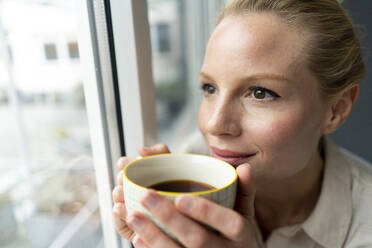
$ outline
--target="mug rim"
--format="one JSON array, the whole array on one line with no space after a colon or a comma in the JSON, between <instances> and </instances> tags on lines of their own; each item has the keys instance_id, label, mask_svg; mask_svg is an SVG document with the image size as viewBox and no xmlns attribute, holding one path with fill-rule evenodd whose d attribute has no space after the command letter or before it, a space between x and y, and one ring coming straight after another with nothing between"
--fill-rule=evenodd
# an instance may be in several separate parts
<instances>
[{"instance_id":1,"label":"mug rim","mask_svg":"<svg viewBox=\"0 0 372 248\"><path fill-rule=\"evenodd\" d=\"M221 187L214 189L205 191L191 192L178 192L162 191L156 190L156 192L162 195L175 196L188 194L186 195L203 195L213 193L224 189L227 188L233 184L237 181L238 175L235 167L223 160L210 156L200 154L186 153L164 153L162 154L156 154L138 158L129 163L125 166L123 170L123 174L124 180L128 181L130 183L134 186L143 190L149 190L150 188L145 187L138 184L129 179L126 174L126 170L135 163L141 160L146 159L153 157L165 156L184 155L207 157L209 159L213 159L223 163L229 166L233 169L234 173L234 179L229 183L222 187Z\"/></svg>"}]
</instances>

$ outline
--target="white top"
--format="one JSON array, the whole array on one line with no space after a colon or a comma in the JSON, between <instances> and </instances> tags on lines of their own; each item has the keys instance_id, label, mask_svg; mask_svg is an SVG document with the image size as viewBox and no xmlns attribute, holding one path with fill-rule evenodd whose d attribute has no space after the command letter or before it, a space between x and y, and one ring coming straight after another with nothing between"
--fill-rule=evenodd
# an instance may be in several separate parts
<instances>
[{"instance_id":1,"label":"white top","mask_svg":"<svg viewBox=\"0 0 372 248\"><path fill-rule=\"evenodd\" d=\"M359 157L344 149L339 147L326 138L324 143L325 161L324 173L321 191L317 204L312 213L307 220L300 224L278 228L271 233L265 243L263 242L259 231L259 247L274 248L318 248L322 247L329 248L335 248L340 247L351 248L372 247L372 165ZM188 152L200 153L201 151L204 153L208 150L203 147L201 139L195 136L191 141L190 147L195 147Z\"/></svg>"}]
</instances>

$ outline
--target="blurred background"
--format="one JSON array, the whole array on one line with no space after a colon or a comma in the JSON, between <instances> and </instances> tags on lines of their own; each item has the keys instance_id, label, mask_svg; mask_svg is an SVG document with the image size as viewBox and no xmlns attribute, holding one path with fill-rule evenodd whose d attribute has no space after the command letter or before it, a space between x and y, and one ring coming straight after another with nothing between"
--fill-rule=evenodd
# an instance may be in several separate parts
<instances>
[{"instance_id":1,"label":"blurred background","mask_svg":"<svg viewBox=\"0 0 372 248\"><path fill-rule=\"evenodd\" d=\"M104 247L96 189L90 136L86 108L77 36L78 28L76 8L76 0L0 0L0 38L1 43L0 58L0 247ZM207 38L213 27L216 14L224 1L214 1L213 11L191 13L189 3L185 0L148 0L148 12L151 35L152 58L155 87L159 142L167 143L173 151L179 151L183 145L186 136L197 131L196 121L197 107L202 95L197 81L198 71L190 67L190 61L198 61L194 68L200 67ZM363 82L360 98L350 120L345 125L342 129L333 135L335 140L368 160L372 162L372 117L370 99L372 95L371 72L368 70L367 79ZM367 68L372 68L370 59L372 26L370 18L372 9L372 2L367 0L345 0L344 4L357 24L361 25ZM187 22L194 14L211 24L195 40L190 38L195 31L194 23ZM195 47L201 51L195 58L191 58L190 49Z\"/></svg>"},{"instance_id":2,"label":"blurred background","mask_svg":"<svg viewBox=\"0 0 372 248\"><path fill-rule=\"evenodd\" d=\"M332 135L333 140L337 143L359 155L371 162L372 162L372 100L371 102L372 94L372 14L372 1L368 0L343 0L343 5L346 10L359 30L366 67L367 72L366 77L360 84L361 87L359 97L349 118L343 126Z\"/></svg>"},{"instance_id":3,"label":"blurred background","mask_svg":"<svg viewBox=\"0 0 372 248\"><path fill-rule=\"evenodd\" d=\"M1 42L0 67L0 247L92 247L103 246L97 198L89 132L84 97L82 75L77 38L77 25L74 1L1 0L0 5L0 28Z\"/></svg>"}]
</instances>

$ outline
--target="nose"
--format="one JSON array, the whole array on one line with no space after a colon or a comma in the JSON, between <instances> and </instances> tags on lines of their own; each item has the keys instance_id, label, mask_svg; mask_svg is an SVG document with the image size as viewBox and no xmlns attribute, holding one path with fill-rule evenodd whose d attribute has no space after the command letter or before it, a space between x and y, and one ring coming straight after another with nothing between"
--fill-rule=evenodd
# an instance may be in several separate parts
<instances>
[{"instance_id":1,"label":"nose","mask_svg":"<svg viewBox=\"0 0 372 248\"><path fill-rule=\"evenodd\" d=\"M217 103L213 109L207 124L207 128L210 134L216 136L231 136L235 137L241 135L241 128L240 121L242 114L239 109L239 105L228 99L221 99Z\"/></svg>"}]
</instances>

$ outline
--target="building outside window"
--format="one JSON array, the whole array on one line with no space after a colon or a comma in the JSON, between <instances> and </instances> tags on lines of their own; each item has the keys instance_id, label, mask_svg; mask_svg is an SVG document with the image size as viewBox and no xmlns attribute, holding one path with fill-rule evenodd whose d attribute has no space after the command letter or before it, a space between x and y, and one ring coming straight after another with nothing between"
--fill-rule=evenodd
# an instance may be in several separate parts
<instances>
[{"instance_id":1,"label":"building outside window","mask_svg":"<svg viewBox=\"0 0 372 248\"><path fill-rule=\"evenodd\" d=\"M53 43L46 43L48 44L44 44L45 59L46 58L48 60L56 60L57 58L57 49L55 44Z\"/></svg>"},{"instance_id":2,"label":"building outside window","mask_svg":"<svg viewBox=\"0 0 372 248\"><path fill-rule=\"evenodd\" d=\"M67 44L68 48L69 56L71 59L75 59L79 58L79 54L78 43L75 41L71 42L70 42Z\"/></svg>"},{"instance_id":3,"label":"building outside window","mask_svg":"<svg viewBox=\"0 0 372 248\"><path fill-rule=\"evenodd\" d=\"M82 68L80 63L68 63L67 58L79 58L77 42L67 42L69 38L78 36L78 25L74 0L52 1L33 1L1 0L0 5L0 30L1 34L0 73L0 236L0 247L104 247L92 154L90 133L83 87ZM69 45L63 54L62 44ZM58 63L47 63L58 59ZM12 56L8 51L12 46Z\"/></svg>"},{"instance_id":4,"label":"building outside window","mask_svg":"<svg viewBox=\"0 0 372 248\"><path fill-rule=\"evenodd\" d=\"M170 26L166 23L159 23L157 24L156 24L158 40L158 43L159 53L166 53L170 52L171 48L170 35Z\"/></svg>"}]
</instances>

